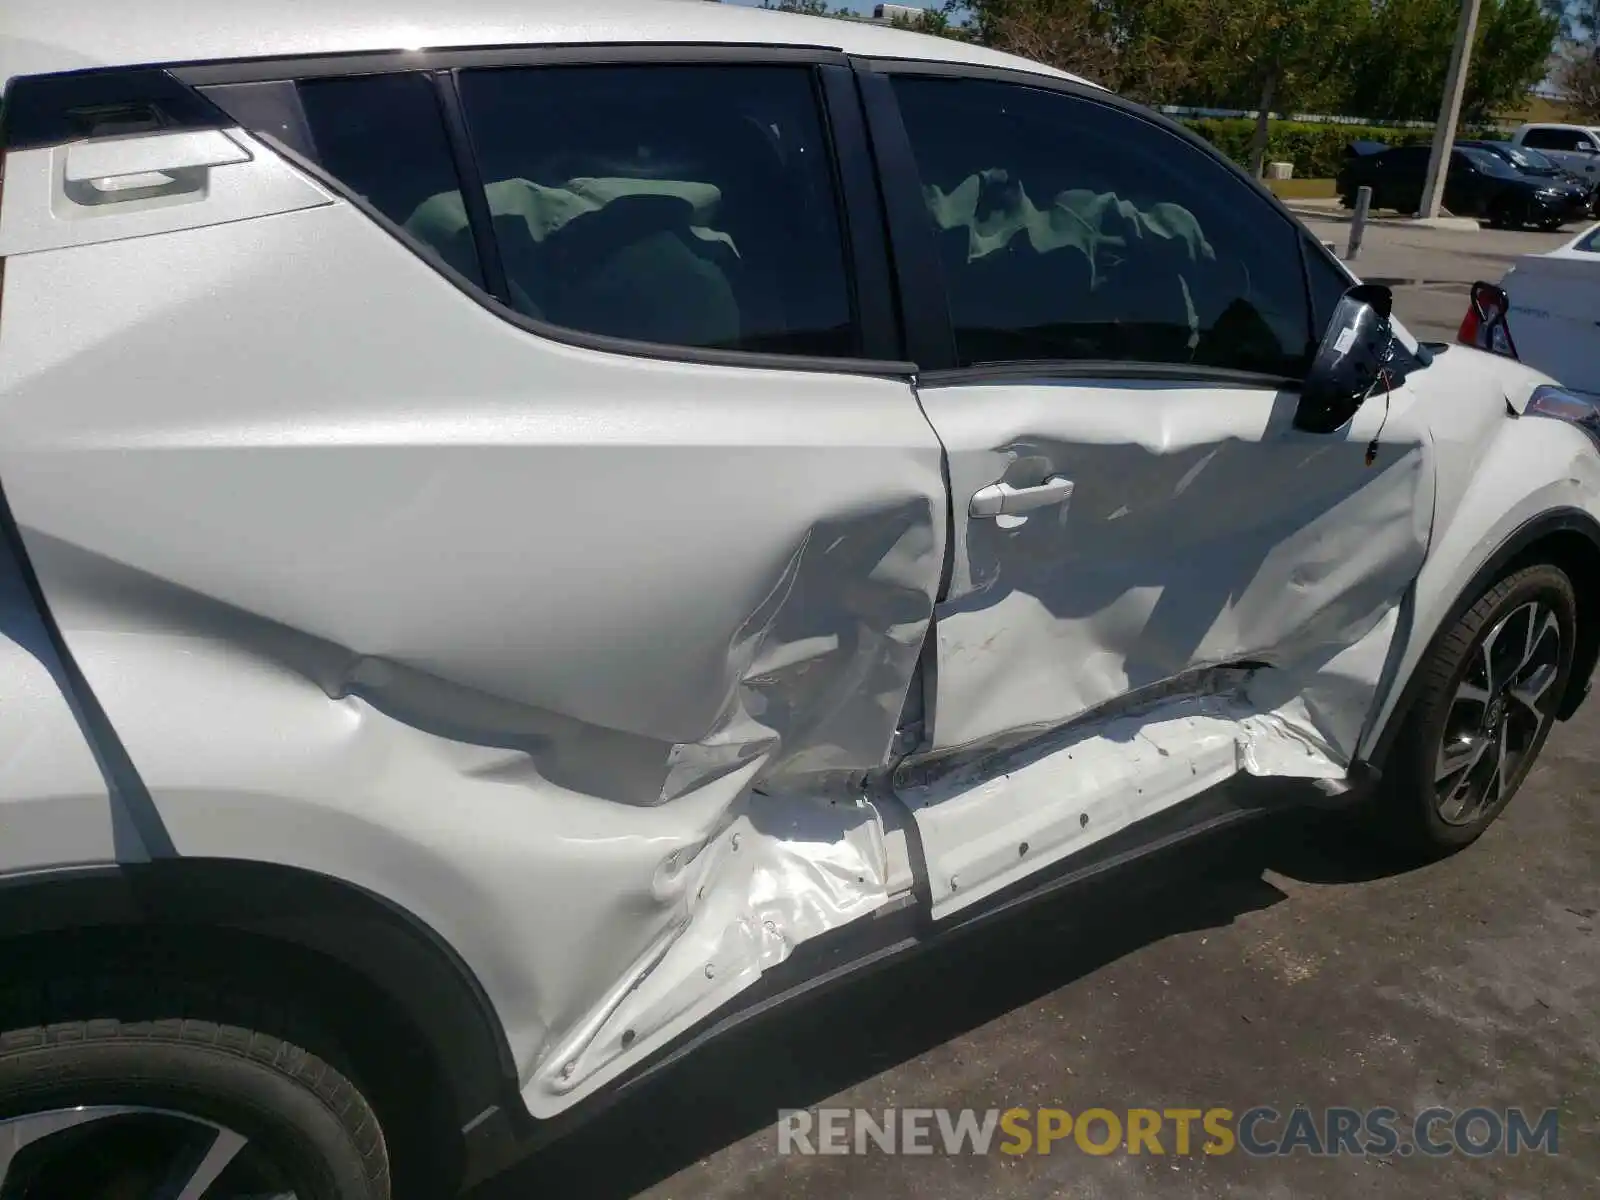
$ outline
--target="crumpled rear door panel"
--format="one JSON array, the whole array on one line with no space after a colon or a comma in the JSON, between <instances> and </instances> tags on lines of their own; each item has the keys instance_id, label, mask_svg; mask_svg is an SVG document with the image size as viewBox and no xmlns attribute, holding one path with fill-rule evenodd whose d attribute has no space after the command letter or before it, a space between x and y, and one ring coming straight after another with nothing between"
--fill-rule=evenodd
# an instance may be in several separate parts
<instances>
[{"instance_id":1,"label":"crumpled rear door panel","mask_svg":"<svg viewBox=\"0 0 1600 1200\"><path fill-rule=\"evenodd\" d=\"M545 341L489 313L346 203L324 203L275 216L12 255L0 328L0 477L66 643L130 754L175 853L275 861L335 875L387 897L439 931L468 963L498 1010L535 1114L563 1109L719 1006L804 940L882 903L889 869L876 812L844 783L884 764L919 659L943 559L945 496L938 445L905 378L707 366L613 355Z\"/></svg>"}]
</instances>

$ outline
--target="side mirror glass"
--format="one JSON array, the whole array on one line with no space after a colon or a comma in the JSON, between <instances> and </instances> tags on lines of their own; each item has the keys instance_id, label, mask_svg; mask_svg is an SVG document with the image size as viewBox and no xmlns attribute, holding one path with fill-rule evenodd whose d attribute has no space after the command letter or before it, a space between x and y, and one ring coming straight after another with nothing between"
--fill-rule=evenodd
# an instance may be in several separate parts
<instances>
[{"instance_id":1,"label":"side mirror glass","mask_svg":"<svg viewBox=\"0 0 1600 1200\"><path fill-rule=\"evenodd\" d=\"M1366 399L1392 356L1392 292L1385 286L1362 283L1349 289L1338 302L1304 381L1293 427L1307 432L1331 433L1348 422Z\"/></svg>"}]
</instances>

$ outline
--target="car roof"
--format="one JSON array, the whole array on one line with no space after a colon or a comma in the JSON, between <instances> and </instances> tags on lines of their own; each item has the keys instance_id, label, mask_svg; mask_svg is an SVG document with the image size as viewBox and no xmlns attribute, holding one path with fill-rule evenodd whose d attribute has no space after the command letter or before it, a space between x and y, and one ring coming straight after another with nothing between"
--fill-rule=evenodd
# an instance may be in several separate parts
<instances>
[{"instance_id":1,"label":"car roof","mask_svg":"<svg viewBox=\"0 0 1600 1200\"><path fill-rule=\"evenodd\" d=\"M1600 127L1571 123L1549 122L1524 123L1516 132L1523 132L1533 130L1553 130L1583 132L1595 134L1600 132Z\"/></svg>"},{"instance_id":2,"label":"car roof","mask_svg":"<svg viewBox=\"0 0 1600 1200\"><path fill-rule=\"evenodd\" d=\"M0 87L14 77L100 67L407 49L544 44L667 43L764 44L831 48L862 56L918 59L1012 68L1062 78L1079 78L1034 62L967 43L862 21L822 18L698 0L222 0L0 0Z\"/></svg>"}]
</instances>

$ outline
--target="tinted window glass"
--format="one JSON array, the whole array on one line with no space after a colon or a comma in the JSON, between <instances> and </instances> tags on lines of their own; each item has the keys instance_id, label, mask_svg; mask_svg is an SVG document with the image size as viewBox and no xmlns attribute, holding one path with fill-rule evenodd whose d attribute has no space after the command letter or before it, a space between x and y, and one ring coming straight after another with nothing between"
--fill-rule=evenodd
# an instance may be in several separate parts
<instances>
[{"instance_id":1,"label":"tinted window glass","mask_svg":"<svg viewBox=\"0 0 1600 1200\"><path fill-rule=\"evenodd\" d=\"M1517 178L1519 173L1512 164L1488 151L1474 148L1454 149L1452 160L1454 165L1469 164L1485 174L1501 178Z\"/></svg>"},{"instance_id":2,"label":"tinted window glass","mask_svg":"<svg viewBox=\"0 0 1600 1200\"><path fill-rule=\"evenodd\" d=\"M1572 150L1578 145L1578 135L1572 132L1554 129L1535 129L1527 132L1523 139L1526 145L1541 149Z\"/></svg>"},{"instance_id":3,"label":"tinted window glass","mask_svg":"<svg viewBox=\"0 0 1600 1200\"><path fill-rule=\"evenodd\" d=\"M1307 246L1305 251L1307 275L1310 287L1313 338L1319 343L1339 300L1353 284L1340 268L1330 261L1320 247Z\"/></svg>"},{"instance_id":4,"label":"tinted window glass","mask_svg":"<svg viewBox=\"0 0 1600 1200\"><path fill-rule=\"evenodd\" d=\"M946 278L960 364L1036 360L1110 360L1182 363L1298 376L1307 358L1310 329L1296 226L1224 166L1170 132L1110 106L1023 86L991 82L898 77L895 83Z\"/></svg>"},{"instance_id":5,"label":"tinted window glass","mask_svg":"<svg viewBox=\"0 0 1600 1200\"><path fill-rule=\"evenodd\" d=\"M425 249L474 282L482 284L473 238L464 223L451 230L419 228L412 220L423 203L462 206L458 180L433 83L419 74L394 74L301 82L300 95L317 160L326 170L388 218L418 235Z\"/></svg>"},{"instance_id":6,"label":"tinted window glass","mask_svg":"<svg viewBox=\"0 0 1600 1200\"><path fill-rule=\"evenodd\" d=\"M680 66L578 67L487 69L462 75L461 89L514 305L530 317L584 332L683 346L824 356L849 356L858 352L832 171L811 70L799 67ZM447 225L460 219L447 199L438 213L420 211L414 220Z\"/></svg>"},{"instance_id":7,"label":"tinted window glass","mask_svg":"<svg viewBox=\"0 0 1600 1200\"><path fill-rule=\"evenodd\" d=\"M1499 144L1490 151L1507 159L1520 168L1540 172L1551 172L1557 169L1556 163L1538 151L1505 144Z\"/></svg>"},{"instance_id":8,"label":"tinted window glass","mask_svg":"<svg viewBox=\"0 0 1600 1200\"><path fill-rule=\"evenodd\" d=\"M1421 172L1425 171L1431 152L1429 147L1423 146L1397 147L1380 154L1380 162L1384 167L1402 172Z\"/></svg>"}]
</instances>

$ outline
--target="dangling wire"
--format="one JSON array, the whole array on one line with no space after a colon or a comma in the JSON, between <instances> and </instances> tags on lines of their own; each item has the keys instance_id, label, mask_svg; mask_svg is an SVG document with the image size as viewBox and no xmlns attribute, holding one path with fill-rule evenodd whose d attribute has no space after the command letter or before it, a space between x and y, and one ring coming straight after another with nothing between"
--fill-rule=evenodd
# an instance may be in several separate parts
<instances>
[{"instance_id":1,"label":"dangling wire","mask_svg":"<svg viewBox=\"0 0 1600 1200\"><path fill-rule=\"evenodd\" d=\"M1389 371L1386 367L1380 371L1378 380L1384 386L1385 410L1378 429L1371 440L1366 450L1365 457L1365 465L1369 467L1373 466L1377 458L1381 435L1386 425L1390 407L1390 399L1394 384Z\"/></svg>"}]
</instances>

